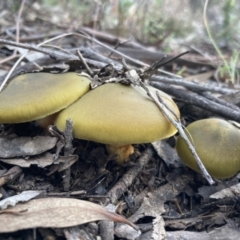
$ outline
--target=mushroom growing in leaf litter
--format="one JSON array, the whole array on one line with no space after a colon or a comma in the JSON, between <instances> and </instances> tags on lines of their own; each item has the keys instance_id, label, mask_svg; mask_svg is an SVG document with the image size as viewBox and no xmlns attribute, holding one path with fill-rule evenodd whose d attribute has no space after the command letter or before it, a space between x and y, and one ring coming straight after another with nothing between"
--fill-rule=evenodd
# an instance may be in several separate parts
<instances>
[{"instance_id":1,"label":"mushroom growing in leaf litter","mask_svg":"<svg viewBox=\"0 0 240 240\"><path fill-rule=\"evenodd\" d=\"M131 144L147 143L166 138L175 134L177 130L163 114L155 103L150 99L142 88L118 83L107 83L87 93L80 99L67 108L60 112L56 119L55 123L61 131L65 128L66 119L70 118L73 122L73 134L75 138L107 144L107 150L111 153L116 153L118 160L121 164L134 151ZM178 117L180 114L178 108L170 96L150 86L149 89L153 94L157 91L169 109ZM177 118L171 113L174 119Z\"/></svg>"},{"instance_id":2,"label":"mushroom growing in leaf litter","mask_svg":"<svg viewBox=\"0 0 240 240\"><path fill-rule=\"evenodd\" d=\"M65 108L75 101L90 90L90 81L87 77L79 75L76 73L67 73L61 74L39 73L31 73L18 76L11 81L0 94L0 123L6 124L9 123L16 123L27 122L44 118L53 114Z\"/></svg>"},{"instance_id":3,"label":"mushroom growing in leaf litter","mask_svg":"<svg viewBox=\"0 0 240 240\"><path fill-rule=\"evenodd\" d=\"M203 164L211 176L217 178L225 178L230 177L236 174L240 169L240 132L238 128L226 121L221 119L213 118L196 121L187 126L185 133L189 138L193 144ZM181 136L179 136L176 143L176 149L178 154L181 159L187 166L196 171L199 172L198 167L191 153L186 144Z\"/></svg>"}]
</instances>

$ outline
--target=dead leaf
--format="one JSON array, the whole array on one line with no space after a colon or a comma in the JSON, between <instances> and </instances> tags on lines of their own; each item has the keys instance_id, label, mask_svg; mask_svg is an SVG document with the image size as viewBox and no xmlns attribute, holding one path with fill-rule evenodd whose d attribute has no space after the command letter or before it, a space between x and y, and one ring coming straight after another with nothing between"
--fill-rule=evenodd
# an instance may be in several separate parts
<instances>
[{"instance_id":1,"label":"dead leaf","mask_svg":"<svg viewBox=\"0 0 240 240\"><path fill-rule=\"evenodd\" d=\"M44 198L40 199L35 199L30 201L26 203L21 203L10 209L19 213L24 210L28 210L21 214L16 215L10 214L6 214L2 213L0 216L0 233L12 232L24 229L36 228L38 227L45 228L49 227L54 228L70 227L94 221L102 220L106 220L125 223L135 228L137 227L129 221L117 214L107 211L99 205L86 201L74 199L66 198Z\"/></svg>"},{"instance_id":2,"label":"dead leaf","mask_svg":"<svg viewBox=\"0 0 240 240\"><path fill-rule=\"evenodd\" d=\"M24 202L28 201L37 196L41 194L43 192L41 191L34 191L28 190L30 191L23 191L21 194L10 197L7 198L1 201L0 202L0 209L5 209L10 206L14 206L18 203L20 202Z\"/></svg>"},{"instance_id":3,"label":"dead leaf","mask_svg":"<svg viewBox=\"0 0 240 240\"><path fill-rule=\"evenodd\" d=\"M15 166L11 168L6 172L0 176L0 187L8 183L16 180L22 173L22 169L19 166Z\"/></svg>"},{"instance_id":4,"label":"dead leaf","mask_svg":"<svg viewBox=\"0 0 240 240\"><path fill-rule=\"evenodd\" d=\"M15 165L25 168L27 168L31 166L31 165L35 165L41 168L43 168L53 164L54 160L54 154L46 153L44 153L44 154L27 159L23 158L16 158L4 159L0 159L0 161L8 164Z\"/></svg>"},{"instance_id":5,"label":"dead leaf","mask_svg":"<svg viewBox=\"0 0 240 240\"><path fill-rule=\"evenodd\" d=\"M54 164L59 164L58 172L61 172L67 169L73 165L78 159L78 155L73 154L75 155L65 156L59 156L58 160L54 162L56 163Z\"/></svg>"},{"instance_id":6,"label":"dead leaf","mask_svg":"<svg viewBox=\"0 0 240 240\"><path fill-rule=\"evenodd\" d=\"M179 177L177 177L173 180L150 193L149 193L147 197L145 197L143 202L138 210L130 217L129 216L129 220L135 222L142 218L146 216L156 217L160 215L164 212L165 212L164 203L167 201L173 200L176 196L186 188L191 180L191 178L186 175L182 175Z\"/></svg>"},{"instance_id":7,"label":"dead leaf","mask_svg":"<svg viewBox=\"0 0 240 240\"><path fill-rule=\"evenodd\" d=\"M162 140L162 141L153 142L151 143L153 146L159 157L162 158L167 165L168 166L173 166L174 168L183 167L183 164L180 159L175 150L171 147L170 146L166 141Z\"/></svg>"},{"instance_id":8,"label":"dead leaf","mask_svg":"<svg viewBox=\"0 0 240 240\"><path fill-rule=\"evenodd\" d=\"M41 168L44 168L53 164L54 162L54 167L56 167L56 171L60 172L63 171L71 166L78 160L78 156L76 155L72 155L67 157L63 156L59 156L57 160L55 160L55 154L52 154L47 152L41 155L34 156L27 159L23 158L16 158L0 159L0 161L5 163L26 168L30 167L31 165L35 165Z\"/></svg>"},{"instance_id":9,"label":"dead leaf","mask_svg":"<svg viewBox=\"0 0 240 240\"><path fill-rule=\"evenodd\" d=\"M116 236L120 239L134 240L139 239L140 235L141 235L141 231L138 231L132 228L127 225L120 223L118 223L115 228L115 232L114 230Z\"/></svg>"},{"instance_id":10,"label":"dead leaf","mask_svg":"<svg viewBox=\"0 0 240 240\"><path fill-rule=\"evenodd\" d=\"M57 139L56 137L44 136L37 136L32 138L30 137L15 137L3 136L5 137L0 137L0 147L1 145L0 152L0 157L4 158L8 158L20 156L28 156L37 155L42 153L48 150L53 148L56 145Z\"/></svg>"},{"instance_id":11,"label":"dead leaf","mask_svg":"<svg viewBox=\"0 0 240 240\"><path fill-rule=\"evenodd\" d=\"M219 182L217 185L209 186L203 186L199 188L198 189L198 194L203 197L204 201L208 201L209 197L214 195L216 193L224 189L228 189L228 188L237 184L238 182L238 180L234 178L228 181Z\"/></svg>"},{"instance_id":12,"label":"dead leaf","mask_svg":"<svg viewBox=\"0 0 240 240\"><path fill-rule=\"evenodd\" d=\"M171 228L171 229L175 230L179 230L179 229L183 230L187 228L195 225L198 224L202 223L202 221L203 221L201 217L196 217L192 218L188 218L184 219L184 218L169 220L165 220L165 227Z\"/></svg>"},{"instance_id":13,"label":"dead leaf","mask_svg":"<svg viewBox=\"0 0 240 240\"><path fill-rule=\"evenodd\" d=\"M203 232L189 231L167 231L166 234L167 235L166 238L168 240L180 240L178 239L187 240L193 240L191 239L198 240L227 240L239 240L239 230L237 225L235 223L235 226L231 226L231 224L226 224L225 226L218 228L217 228L210 232L202 231ZM232 221L230 220L229 220L230 222Z\"/></svg>"},{"instance_id":14,"label":"dead leaf","mask_svg":"<svg viewBox=\"0 0 240 240\"><path fill-rule=\"evenodd\" d=\"M239 183L235 185L221 190L222 191L219 191L211 195L210 198L218 199L222 199L225 198L238 196L240 193L240 183Z\"/></svg>"},{"instance_id":15,"label":"dead leaf","mask_svg":"<svg viewBox=\"0 0 240 240\"><path fill-rule=\"evenodd\" d=\"M156 216L156 217L153 221L153 232L151 238L151 239L156 240L162 240L166 239L165 223L164 222L163 218L160 216Z\"/></svg>"},{"instance_id":16,"label":"dead leaf","mask_svg":"<svg viewBox=\"0 0 240 240\"><path fill-rule=\"evenodd\" d=\"M91 234L89 234L88 229L87 229L83 226L75 226L77 227L72 227L63 229L63 233L66 240L92 240ZM56 239L56 237L53 237L53 239ZM47 237L48 239L50 238L48 237Z\"/></svg>"}]
</instances>

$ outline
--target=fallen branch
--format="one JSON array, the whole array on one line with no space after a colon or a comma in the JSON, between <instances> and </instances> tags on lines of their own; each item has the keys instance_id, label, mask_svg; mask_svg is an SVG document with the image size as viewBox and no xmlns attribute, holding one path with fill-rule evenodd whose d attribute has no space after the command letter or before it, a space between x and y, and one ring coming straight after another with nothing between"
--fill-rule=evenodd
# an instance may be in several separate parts
<instances>
[{"instance_id":1,"label":"fallen branch","mask_svg":"<svg viewBox=\"0 0 240 240\"><path fill-rule=\"evenodd\" d=\"M235 90L227 88L225 88L222 86L217 87L215 86L202 86L198 84L191 82L185 81L184 79L174 78L169 78L162 76L153 76L149 81L150 83L154 82L158 82L162 83L171 84L175 85L182 86L193 91L201 91L205 92L206 91L214 92L224 94L230 94L236 92L240 90Z\"/></svg>"},{"instance_id":2,"label":"fallen branch","mask_svg":"<svg viewBox=\"0 0 240 240\"><path fill-rule=\"evenodd\" d=\"M149 84L154 87L158 89L160 89L169 94L173 96L177 99L191 104L199 107L206 110L210 111L215 114L219 115L238 122L240 121L240 111L234 110L233 109L228 107L221 104L219 104L208 99L195 93L190 92L186 90L175 88L172 86L163 83L157 82L151 82L150 80Z\"/></svg>"}]
</instances>

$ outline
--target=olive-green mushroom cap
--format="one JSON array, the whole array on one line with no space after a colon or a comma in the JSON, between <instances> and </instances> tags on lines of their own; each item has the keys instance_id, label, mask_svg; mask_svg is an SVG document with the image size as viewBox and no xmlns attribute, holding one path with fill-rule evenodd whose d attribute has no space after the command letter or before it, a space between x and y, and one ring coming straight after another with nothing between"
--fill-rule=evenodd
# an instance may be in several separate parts
<instances>
[{"instance_id":1,"label":"olive-green mushroom cap","mask_svg":"<svg viewBox=\"0 0 240 240\"><path fill-rule=\"evenodd\" d=\"M191 138L198 155L211 176L217 178L225 178L230 177L236 174L240 169L240 131L234 126L228 122L224 120L215 118L210 119L205 119L194 122L187 126L185 133L186 133L190 140ZM184 163L189 167L198 172L200 171L191 153L183 139L179 136L176 143L176 148L179 156ZM189 138L189 134L191 135Z\"/></svg>"},{"instance_id":2,"label":"olive-green mushroom cap","mask_svg":"<svg viewBox=\"0 0 240 240\"><path fill-rule=\"evenodd\" d=\"M64 130L66 119L70 118L73 122L73 133L76 138L93 141L106 144L119 145L143 143L146 143L162 139L174 135L177 131L175 127L168 121L154 102L150 99L142 88L113 83L107 83L89 92L80 99L66 109L60 112L55 123L60 130ZM170 96L154 88L150 87L148 88L154 93L158 91L166 105L179 117L179 112L178 108Z\"/></svg>"},{"instance_id":3,"label":"olive-green mushroom cap","mask_svg":"<svg viewBox=\"0 0 240 240\"><path fill-rule=\"evenodd\" d=\"M65 108L75 101L89 90L90 80L86 77L80 76L76 73L53 74L47 73L31 73L27 74L21 75L13 79L0 94L0 123L14 123L27 122L46 117Z\"/></svg>"}]
</instances>

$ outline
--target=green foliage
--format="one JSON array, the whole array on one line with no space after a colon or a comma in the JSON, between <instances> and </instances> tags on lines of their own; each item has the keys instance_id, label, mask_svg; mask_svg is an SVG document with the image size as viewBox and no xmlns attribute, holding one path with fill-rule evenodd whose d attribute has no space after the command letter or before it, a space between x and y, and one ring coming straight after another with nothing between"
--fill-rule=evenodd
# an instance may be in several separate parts
<instances>
[{"instance_id":1,"label":"green foliage","mask_svg":"<svg viewBox=\"0 0 240 240\"><path fill-rule=\"evenodd\" d=\"M210 40L219 56L223 62L223 64L219 66L218 67L218 71L220 75L220 77L223 76L227 76L227 78L229 78L232 83L235 83L238 78L239 72L238 74L237 66L239 62L239 51L235 50L233 50L232 56L231 56L229 61L226 61L221 51L212 35L212 33L208 23L206 11L207 11L208 1L208 0L205 1L205 2L203 14L204 22L207 33ZM224 12L224 25L226 28L230 26L230 18L234 5L235 0L227 0L225 3L223 8ZM229 40L229 31L226 36Z\"/></svg>"},{"instance_id":2,"label":"green foliage","mask_svg":"<svg viewBox=\"0 0 240 240\"><path fill-rule=\"evenodd\" d=\"M226 74L227 76L227 78L229 78L233 84L234 83L238 81L235 80L239 80L239 74L237 69L239 60L239 54L240 52L236 50L234 50L231 57L230 56L230 60L224 64L219 66L217 71L218 71L220 78L226 78Z\"/></svg>"},{"instance_id":3,"label":"green foliage","mask_svg":"<svg viewBox=\"0 0 240 240\"><path fill-rule=\"evenodd\" d=\"M118 6L120 15L121 14L127 14L127 10L131 7L134 1L128 0L121 0L123 1L118 1Z\"/></svg>"},{"instance_id":4,"label":"green foliage","mask_svg":"<svg viewBox=\"0 0 240 240\"><path fill-rule=\"evenodd\" d=\"M238 10L235 4L235 0L226 0L222 8L223 16L223 30L224 31L220 32L219 37L224 39L226 43L233 40L236 34L236 31L239 31L239 26L238 22L239 22Z\"/></svg>"},{"instance_id":5,"label":"green foliage","mask_svg":"<svg viewBox=\"0 0 240 240\"><path fill-rule=\"evenodd\" d=\"M66 0L62 1L54 0L41 0L43 6L57 11L59 15L57 19L62 20L64 24L73 23L73 27L80 27L84 24L87 26L92 26L114 34L120 37L128 37L132 36L140 42L149 45L160 47L166 51L169 47L172 40L179 39L183 42L189 43L189 39L195 41L201 38L201 42L205 40L204 37L202 23L202 15L201 11L203 2L195 0L182 0L182 2L171 0L167 1L159 0L141 0L137 1L131 0L120 0L116 1L102 0ZM236 42L237 32L240 26L238 19L238 13L240 10L240 4L234 0L211 0L209 3L209 16L211 29L206 27L208 35L220 57L224 60L223 55L219 50L217 46L218 42L231 43L232 47ZM227 71L231 79L235 74L232 73L233 66L237 66L239 59L236 52L228 63L224 62L224 67L221 71ZM238 45L233 47L237 49ZM196 31L201 28L199 32Z\"/></svg>"}]
</instances>

